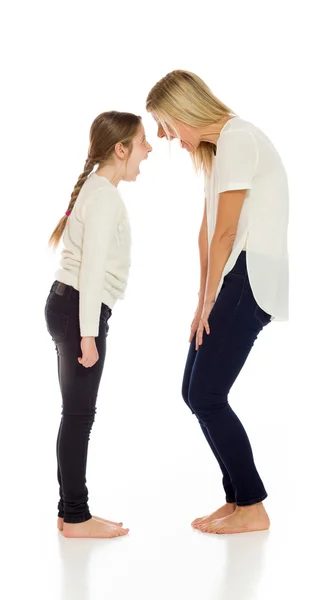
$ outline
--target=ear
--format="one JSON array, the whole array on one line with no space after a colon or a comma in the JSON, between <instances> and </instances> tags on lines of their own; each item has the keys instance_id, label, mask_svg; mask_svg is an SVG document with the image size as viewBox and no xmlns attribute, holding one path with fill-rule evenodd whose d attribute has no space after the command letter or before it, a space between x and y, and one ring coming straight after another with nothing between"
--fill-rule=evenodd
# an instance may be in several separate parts
<instances>
[{"instance_id":1,"label":"ear","mask_svg":"<svg viewBox=\"0 0 325 600\"><path fill-rule=\"evenodd\" d=\"M120 142L115 145L115 151L117 155L121 160L125 160L126 159L128 155L128 151L126 147Z\"/></svg>"}]
</instances>

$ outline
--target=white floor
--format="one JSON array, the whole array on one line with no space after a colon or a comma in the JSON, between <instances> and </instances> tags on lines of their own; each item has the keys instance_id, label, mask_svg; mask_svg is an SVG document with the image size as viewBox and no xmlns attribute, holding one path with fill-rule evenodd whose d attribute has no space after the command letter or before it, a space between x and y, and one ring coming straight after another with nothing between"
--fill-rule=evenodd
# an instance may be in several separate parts
<instances>
[{"instance_id":1,"label":"white floor","mask_svg":"<svg viewBox=\"0 0 325 600\"><path fill-rule=\"evenodd\" d=\"M51 398L42 397L40 385L36 407L47 406L31 435L22 419L17 426L21 445L12 443L11 474L4 489L13 511L6 514L2 529L3 573L0 582L0 595L7 600L22 598L54 600L123 600L131 598L146 600L198 600L266 600L323 597L322 552L317 550L324 540L323 521L319 522L316 511L322 504L310 505L319 499L306 488L316 482L316 463L306 470L303 444L296 444L290 422L276 424L271 413L269 426L262 416L265 406L256 416L251 407L240 411L249 431L259 467L269 492L266 503L272 522L270 532L224 536L206 535L193 530L190 525L191 519L214 509L224 501L218 469L194 417L183 406L179 396L170 394L168 404L175 403L175 418L158 408L163 391L158 391L154 409L150 415L149 396L142 401L142 409L131 408L131 398L127 403L131 414L123 417L123 407L117 398L106 407L103 399L109 387L108 379L104 378L101 404L91 438L88 467L91 511L104 517L123 521L131 530L126 538L114 540L67 540L56 529L56 493L54 446L56 430L55 416L59 412L55 400L57 391L52 373L53 389ZM248 364L242 383L236 387L240 392L256 365L255 361ZM106 412L112 415L106 422Z\"/></svg>"},{"instance_id":2,"label":"white floor","mask_svg":"<svg viewBox=\"0 0 325 600\"><path fill-rule=\"evenodd\" d=\"M277 598L322 598L321 572L315 560L317 533L314 520L305 514L297 528L281 510L281 502L267 502L274 523L270 532L227 536L208 536L192 530L188 523L193 517L214 506L211 492L206 500L196 480L204 479L195 468L191 477L189 472L182 478L176 474L163 481L133 481L123 486L118 478L113 486L111 510L105 510L104 498L95 503L104 515L118 519L122 518L131 529L128 537L116 540L68 540L55 530L55 513L41 508L39 494L34 500L34 519L26 517L23 507L20 517L6 521L7 531L2 540L2 548L6 561L6 568L1 580L1 587L6 590L6 599L29 598L55 600L93 600L139 598L144 600L165 599L242 600L267 600ZM210 487L206 481L204 486L206 493ZM319 543L324 538L319 533Z\"/></svg>"}]
</instances>

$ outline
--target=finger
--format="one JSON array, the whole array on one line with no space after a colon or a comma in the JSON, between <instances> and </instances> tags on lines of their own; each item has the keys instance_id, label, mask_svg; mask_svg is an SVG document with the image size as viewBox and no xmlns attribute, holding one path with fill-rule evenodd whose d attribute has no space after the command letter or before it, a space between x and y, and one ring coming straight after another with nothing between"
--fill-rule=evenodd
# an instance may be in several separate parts
<instances>
[{"instance_id":1,"label":"finger","mask_svg":"<svg viewBox=\"0 0 325 600\"><path fill-rule=\"evenodd\" d=\"M206 333L209 334L210 334L210 329L208 321L205 321L204 325Z\"/></svg>"},{"instance_id":2,"label":"finger","mask_svg":"<svg viewBox=\"0 0 325 600\"><path fill-rule=\"evenodd\" d=\"M82 357L81 359L78 359L80 364L85 368L89 367L88 366L89 361L88 360L86 357Z\"/></svg>"},{"instance_id":3,"label":"finger","mask_svg":"<svg viewBox=\"0 0 325 600\"><path fill-rule=\"evenodd\" d=\"M196 350L200 349L199 348L200 343L199 340L200 333L198 329L196 336Z\"/></svg>"},{"instance_id":4,"label":"finger","mask_svg":"<svg viewBox=\"0 0 325 600\"><path fill-rule=\"evenodd\" d=\"M197 341L198 349L199 347L202 343L202 328L200 327L197 334Z\"/></svg>"},{"instance_id":5,"label":"finger","mask_svg":"<svg viewBox=\"0 0 325 600\"><path fill-rule=\"evenodd\" d=\"M92 368L96 363L98 360L98 356L97 358L90 360L89 359L88 368Z\"/></svg>"},{"instance_id":6,"label":"finger","mask_svg":"<svg viewBox=\"0 0 325 600\"><path fill-rule=\"evenodd\" d=\"M191 342L196 334L197 330L197 325L191 327L190 338L190 340Z\"/></svg>"}]
</instances>

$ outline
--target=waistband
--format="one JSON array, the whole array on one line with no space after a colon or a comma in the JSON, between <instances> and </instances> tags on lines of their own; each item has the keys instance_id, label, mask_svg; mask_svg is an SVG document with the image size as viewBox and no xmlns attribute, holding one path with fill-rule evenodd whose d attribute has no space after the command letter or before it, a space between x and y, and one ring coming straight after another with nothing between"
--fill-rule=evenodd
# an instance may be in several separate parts
<instances>
[{"instance_id":1,"label":"waistband","mask_svg":"<svg viewBox=\"0 0 325 600\"><path fill-rule=\"evenodd\" d=\"M67 299L71 299L75 300L79 302L79 291L74 288L70 285L60 282L57 280L52 284L50 292L54 292L54 293ZM101 314L105 317L109 318L112 314L112 310L107 304L103 303L101 305Z\"/></svg>"},{"instance_id":2,"label":"waistband","mask_svg":"<svg viewBox=\"0 0 325 600\"><path fill-rule=\"evenodd\" d=\"M50 291L55 293L60 296L64 296L67 298L78 298L79 296L79 291L77 290L71 286L56 280L52 285Z\"/></svg>"}]
</instances>

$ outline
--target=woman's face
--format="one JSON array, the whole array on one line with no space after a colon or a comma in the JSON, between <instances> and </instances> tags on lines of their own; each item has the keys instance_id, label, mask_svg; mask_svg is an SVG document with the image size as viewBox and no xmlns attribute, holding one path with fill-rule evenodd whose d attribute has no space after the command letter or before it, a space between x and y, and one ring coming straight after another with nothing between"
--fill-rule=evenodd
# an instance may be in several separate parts
<instances>
[{"instance_id":1,"label":"woman's face","mask_svg":"<svg viewBox=\"0 0 325 600\"><path fill-rule=\"evenodd\" d=\"M126 170L123 179L125 181L135 181L140 172L139 166L142 161L147 159L149 154L152 150L151 146L146 139L145 131L142 122L139 126L138 131L136 135L133 140L133 147L130 155L127 160L126 166Z\"/></svg>"},{"instance_id":2,"label":"woman's face","mask_svg":"<svg viewBox=\"0 0 325 600\"><path fill-rule=\"evenodd\" d=\"M168 126L167 129L170 139L175 139L177 136L180 140L181 147L185 149L189 152L193 152L199 147L200 141L197 129L173 119L172 122L175 130ZM168 137L165 131L157 117L153 115L157 123L158 129L157 134L159 138ZM178 135L179 136L175 135L177 130Z\"/></svg>"}]
</instances>

